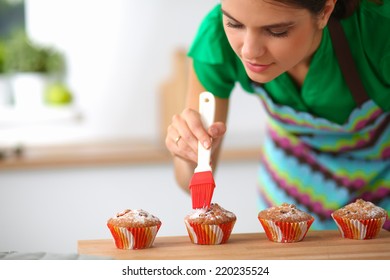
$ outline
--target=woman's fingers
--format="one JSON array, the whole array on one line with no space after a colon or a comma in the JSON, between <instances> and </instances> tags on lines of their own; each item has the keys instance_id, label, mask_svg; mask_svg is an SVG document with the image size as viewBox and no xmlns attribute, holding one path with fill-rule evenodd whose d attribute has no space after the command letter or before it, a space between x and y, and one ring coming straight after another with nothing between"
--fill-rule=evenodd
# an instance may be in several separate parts
<instances>
[{"instance_id":1,"label":"woman's fingers","mask_svg":"<svg viewBox=\"0 0 390 280\"><path fill-rule=\"evenodd\" d=\"M178 156L184 159L196 162L197 160L197 140L190 130L187 124L185 119L183 118L182 114L177 114L172 117L172 122L167 131L167 136L165 142L168 149L174 156Z\"/></svg>"},{"instance_id":2,"label":"woman's fingers","mask_svg":"<svg viewBox=\"0 0 390 280\"><path fill-rule=\"evenodd\" d=\"M220 122L214 123L207 131L203 126L200 115L197 111L190 109L185 109L181 114L177 114L172 117L172 122L167 131L167 136L165 140L165 143L168 149L173 155L190 161L197 162L197 158L198 140L207 149L209 149L213 142L213 149L220 145L222 137L226 131L226 127L224 123Z\"/></svg>"},{"instance_id":3,"label":"woman's fingers","mask_svg":"<svg viewBox=\"0 0 390 280\"><path fill-rule=\"evenodd\" d=\"M217 122L210 126L209 130L208 131L210 135L212 138L212 152L218 147L219 147L224 136L226 132L226 126L225 124L221 122Z\"/></svg>"},{"instance_id":4,"label":"woman's fingers","mask_svg":"<svg viewBox=\"0 0 390 280\"><path fill-rule=\"evenodd\" d=\"M211 146L212 139L204 127L199 112L192 110L188 109L183 112L183 115L187 122L187 124L191 132L194 136L196 140L196 142L191 144L193 144L196 148L197 146L199 141L203 146L204 148L209 149Z\"/></svg>"},{"instance_id":5,"label":"woman's fingers","mask_svg":"<svg viewBox=\"0 0 390 280\"><path fill-rule=\"evenodd\" d=\"M214 139L220 138L223 137L226 131L226 126L224 123L220 122L215 122L217 123L212 124L208 130L209 135Z\"/></svg>"}]
</instances>

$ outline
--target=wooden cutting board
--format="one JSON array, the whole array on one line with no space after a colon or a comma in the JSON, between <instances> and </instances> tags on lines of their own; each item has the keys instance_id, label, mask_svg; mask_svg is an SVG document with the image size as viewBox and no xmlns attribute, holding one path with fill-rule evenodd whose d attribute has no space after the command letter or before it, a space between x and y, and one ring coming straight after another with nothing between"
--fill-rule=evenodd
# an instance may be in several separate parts
<instances>
[{"instance_id":1,"label":"wooden cutting board","mask_svg":"<svg viewBox=\"0 0 390 280\"><path fill-rule=\"evenodd\" d=\"M385 259L390 260L390 232L386 231L382 231L376 239L366 240L353 240L341 238L338 231L309 231L303 241L295 243L277 243L269 241L264 233L232 234L227 244L217 245L200 245L192 244L188 236L157 237L152 248L137 250L121 250L116 248L113 240L109 239L99 240L82 240L78 241L78 253L82 255L90 255L111 257L115 259L130 260L128 259L183 260L195 259L198 260L207 259L209 260L214 259L218 260L227 259L245 259L249 260L262 259L270 260L281 259L294 259L298 260L307 259L316 260L341 259Z\"/></svg>"}]
</instances>

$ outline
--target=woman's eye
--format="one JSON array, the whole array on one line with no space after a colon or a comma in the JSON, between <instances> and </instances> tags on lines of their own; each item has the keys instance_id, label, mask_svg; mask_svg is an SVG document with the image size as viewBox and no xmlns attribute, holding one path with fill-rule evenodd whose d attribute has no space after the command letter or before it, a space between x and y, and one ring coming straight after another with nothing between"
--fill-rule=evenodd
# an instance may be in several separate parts
<instances>
[{"instance_id":1,"label":"woman's eye","mask_svg":"<svg viewBox=\"0 0 390 280\"><path fill-rule=\"evenodd\" d=\"M276 37L284 37L288 36L288 30L268 30L266 31L270 34L269 35Z\"/></svg>"},{"instance_id":2,"label":"woman's eye","mask_svg":"<svg viewBox=\"0 0 390 280\"><path fill-rule=\"evenodd\" d=\"M235 23L228 21L226 24L227 27L234 28L238 29L243 27L243 25L238 23Z\"/></svg>"}]
</instances>

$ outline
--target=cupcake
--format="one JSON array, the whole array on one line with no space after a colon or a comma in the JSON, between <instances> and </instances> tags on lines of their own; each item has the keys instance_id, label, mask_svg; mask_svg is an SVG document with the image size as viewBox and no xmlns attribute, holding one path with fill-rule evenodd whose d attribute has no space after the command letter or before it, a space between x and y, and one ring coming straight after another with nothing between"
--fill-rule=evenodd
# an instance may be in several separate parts
<instances>
[{"instance_id":1,"label":"cupcake","mask_svg":"<svg viewBox=\"0 0 390 280\"><path fill-rule=\"evenodd\" d=\"M161 225L161 221L153 215L141 209L137 210L131 210L127 209L111 218L107 221L107 225L114 239L116 247L119 249L142 249L152 247L154 240Z\"/></svg>"},{"instance_id":2,"label":"cupcake","mask_svg":"<svg viewBox=\"0 0 390 280\"><path fill-rule=\"evenodd\" d=\"M266 235L269 240L275 242L286 243L297 242L303 240L306 234L314 220L314 218L309 214L296 208L294 204L283 203L282 205L278 206L274 206L259 212L258 214L258 218L260 222L264 229Z\"/></svg>"},{"instance_id":3,"label":"cupcake","mask_svg":"<svg viewBox=\"0 0 390 280\"><path fill-rule=\"evenodd\" d=\"M208 209L204 208L195 210L190 214L186 216L184 220L188 234L192 243L196 244L205 245L213 245L222 244L227 242L231 234L233 228L236 221L236 215L233 213L224 209L216 203L212 203Z\"/></svg>"},{"instance_id":4,"label":"cupcake","mask_svg":"<svg viewBox=\"0 0 390 280\"><path fill-rule=\"evenodd\" d=\"M387 212L383 208L379 207L372 203L361 199L357 199L356 201L345 206L333 212L331 215L335 222L343 238L356 239L362 240L365 239L371 239L377 237L381 229L387 218Z\"/></svg>"}]
</instances>

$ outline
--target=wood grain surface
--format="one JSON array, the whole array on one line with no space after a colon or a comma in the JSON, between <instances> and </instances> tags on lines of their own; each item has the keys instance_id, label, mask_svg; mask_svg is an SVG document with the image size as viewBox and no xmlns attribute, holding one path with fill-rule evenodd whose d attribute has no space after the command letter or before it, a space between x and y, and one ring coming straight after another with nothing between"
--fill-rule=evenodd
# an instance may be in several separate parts
<instances>
[{"instance_id":1,"label":"wood grain surface","mask_svg":"<svg viewBox=\"0 0 390 280\"><path fill-rule=\"evenodd\" d=\"M307 235L303 241L295 243L277 243L269 241L264 233L256 233L234 234L229 239L228 243L219 245L200 245L192 244L188 236L156 237L153 247L147 249L137 250L121 250L116 248L113 240L109 239L97 240L82 240L78 241L78 254L85 255L105 256L125 260L133 259L178 260L187 260L191 259L198 260L206 259L210 260L215 259L217 260L228 259L232 260L237 259L256 260L254 259L276 260L280 259L283 260L290 259L301 260L305 259L312 260L331 260L346 259L353 260L360 259L364 260L373 259L383 259L390 260L390 232L382 231L376 239L366 240L353 240L341 238L339 231L309 231Z\"/></svg>"}]
</instances>

